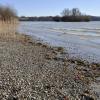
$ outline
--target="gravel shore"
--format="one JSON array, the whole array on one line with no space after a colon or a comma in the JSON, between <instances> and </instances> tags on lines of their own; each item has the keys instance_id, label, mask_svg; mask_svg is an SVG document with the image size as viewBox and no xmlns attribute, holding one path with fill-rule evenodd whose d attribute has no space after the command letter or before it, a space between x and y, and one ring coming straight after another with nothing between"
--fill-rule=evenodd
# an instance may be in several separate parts
<instances>
[{"instance_id":1,"label":"gravel shore","mask_svg":"<svg viewBox=\"0 0 100 100\"><path fill-rule=\"evenodd\" d=\"M100 68L100 64L96 64L96 63L89 64L88 62L79 60L79 59L74 60L67 57L68 54L63 51L65 50L61 47L51 47L48 45L43 44L35 40L31 39L31 37L26 35L16 34L14 37L10 38L0 37L0 100L97 100L97 95L99 99L99 97L96 93L91 90L90 85L91 83L95 81L96 77L100 77L100 72L99 74ZM63 55L67 54L66 55L66 56Z\"/></svg>"}]
</instances>

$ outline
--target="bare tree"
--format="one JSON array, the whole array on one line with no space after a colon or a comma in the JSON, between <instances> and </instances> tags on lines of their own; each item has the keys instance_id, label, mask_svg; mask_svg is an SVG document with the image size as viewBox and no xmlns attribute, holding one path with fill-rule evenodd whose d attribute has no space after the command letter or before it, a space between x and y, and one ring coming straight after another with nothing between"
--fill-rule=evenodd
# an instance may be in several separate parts
<instances>
[{"instance_id":1,"label":"bare tree","mask_svg":"<svg viewBox=\"0 0 100 100\"><path fill-rule=\"evenodd\" d=\"M72 12L68 9L64 9L61 13L62 16L70 16L70 12Z\"/></svg>"},{"instance_id":2,"label":"bare tree","mask_svg":"<svg viewBox=\"0 0 100 100\"><path fill-rule=\"evenodd\" d=\"M61 21L67 22L70 21L74 22L81 21L89 21L91 19L89 17L81 13L79 9L78 8L74 8L70 10L68 9L64 9L61 14L62 14Z\"/></svg>"},{"instance_id":3,"label":"bare tree","mask_svg":"<svg viewBox=\"0 0 100 100\"><path fill-rule=\"evenodd\" d=\"M81 14L80 10L77 8L73 8L71 12L72 12L72 16L80 16Z\"/></svg>"}]
</instances>

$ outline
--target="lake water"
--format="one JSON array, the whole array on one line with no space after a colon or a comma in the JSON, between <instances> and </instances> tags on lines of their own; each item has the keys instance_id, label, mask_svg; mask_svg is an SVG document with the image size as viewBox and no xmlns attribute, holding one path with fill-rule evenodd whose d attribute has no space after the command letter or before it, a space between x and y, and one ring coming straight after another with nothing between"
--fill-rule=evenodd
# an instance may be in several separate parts
<instances>
[{"instance_id":1,"label":"lake water","mask_svg":"<svg viewBox=\"0 0 100 100\"><path fill-rule=\"evenodd\" d=\"M43 42L46 42L50 44L50 45L57 46L61 46L65 48L70 54L70 57L76 57L86 59L90 61L100 62L100 22L20 22L20 24L18 30L19 32L27 34L37 38L38 39L43 40Z\"/></svg>"}]
</instances>

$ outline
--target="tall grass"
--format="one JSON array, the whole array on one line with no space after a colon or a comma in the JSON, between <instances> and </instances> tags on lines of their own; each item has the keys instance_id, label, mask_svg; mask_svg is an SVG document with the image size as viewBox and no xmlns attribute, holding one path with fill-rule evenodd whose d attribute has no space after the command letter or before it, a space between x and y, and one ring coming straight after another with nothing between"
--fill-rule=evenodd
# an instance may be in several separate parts
<instances>
[{"instance_id":1,"label":"tall grass","mask_svg":"<svg viewBox=\"0 0 100 100\"><path fill-rule=\"evenodd\" d=\"M0 37L9 37L14 36L17 28L18 22L17 14L15 9L9 6L4 6L0 5Z\"/></svg>"}]
</instances>

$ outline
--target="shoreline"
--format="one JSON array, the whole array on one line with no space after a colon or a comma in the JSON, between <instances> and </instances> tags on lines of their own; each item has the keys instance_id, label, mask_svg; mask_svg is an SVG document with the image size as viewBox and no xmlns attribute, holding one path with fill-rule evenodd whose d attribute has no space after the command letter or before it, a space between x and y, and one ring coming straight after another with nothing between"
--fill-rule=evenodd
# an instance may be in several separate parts
<instances>
[{"instance_id":1,"label":"shoreline","mask_svg":"<svg viewBox=\"0 0 100 100\"><path fill-rule=\"evenodd\" d=\"M0 79L3 83L3 79L10 79L8 80L4 80L4 82L1 86L1 87L4 92L0 91L0 95L1 93L2 95L0 98L4 99L11 99L18 98L15 100L19 99L24 100L24 96L27 99L31 99L40 100L44 98L46 98L46 100L53 100L58 99L58 100L62 99L66 100L66 98L71 99L80 98L84 97L97 98L97 97L94 93L90 93L92 92L89 86L91 82L96 82L96 77L100 77L99 71L100 69L100 64L98 63L90 63L86 61L83 61L79 59L69 59L68 56L63 57L65 54L68 55L64 50L62 47L52 47L48 44L44 44L40 41L33 39L31 36L17 33L13 39L13 37L7 40L7 38L0 38L1 43L0 44L0 51L5 55L0 55L0 59L2 56L4 60L1 61L1 66L0 70L2 74L0 77ZM5 73L9 75L5 77ZM3 57L7 56L7 59ZM10 59L12 61L12 65L10 61ZM3 87L7 87L5 88L3 90ZM8 85L4 84L7 83ZM9 81L13 80L12 81L12 82Z\"/></svg>"},{"instance_id":2,"label":"shoreline","mask_svg":"<svg viewBox=\"0 0 100 100\"><path fill-rule=\"evenodd\" d=\"M99 44L95 43L98 42L99 36L98 38L95 37L96 33L97 30L94 30L98 28L99 30L99 28L95 26L97 25L98 27L98 23L94 22L96 23L93 22L89 24L87 23L81 23L80 22L80 26L78 26L79 24L77 23L76 22L73 26L72 22L71 24L73 27L73 29L79 30L84 29L87 25L88 27L82 32L81 30L79 33L76 31L70 29L70 23L54 23L48 22L49 23L45 22L46 23L38 22L33 22L32 24L32 22L28 23L21 22L18 31L26 34L29 35L33 36L33 39L35 35L36 39L38 39L38 38L42 40L43 40L44 43L47 42L51 45L54 46L61 46L65 48L69 53L72 58L75 57L79 58L80 56L80 58L88 60L90 62L95 62L99 63L100 61L100 57L99 50L100 52L99 45ZM80 36L77 34L81 34L80 33L84 35L86 34L91 36L93 37L88 37L88 36L84 38L82 37L84 36ZM64 27L60 29L60 25L61 26L64 25ZM31 23L31 24L33 28L31 30L30 24ZM48 29L46 26L44 25L48 25ZM66 27L67 24L69 28ZM95 25L93 28L92 25ZM43 30L42 28L41 26L43 26ZM95 34L94 35L94 36L91 35ZM26 26L23 25L25 24ZM53 26L54 25L56 26ZM92 28L89 28L90 27ZM97 41L96 40L97 38Z\"/></svg>"}]
</instances>

